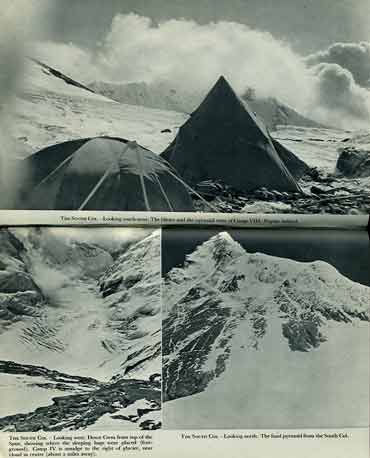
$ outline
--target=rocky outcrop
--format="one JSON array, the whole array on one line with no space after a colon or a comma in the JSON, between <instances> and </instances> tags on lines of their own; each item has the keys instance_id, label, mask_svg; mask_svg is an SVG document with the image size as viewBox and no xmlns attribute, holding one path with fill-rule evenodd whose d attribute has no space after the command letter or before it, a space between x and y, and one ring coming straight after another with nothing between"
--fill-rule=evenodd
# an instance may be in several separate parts
<instances>
[{"instance_id":1,"label":"rocky outcrop","mask_svg":"<svg viewBox=\"0 0 370 458\"><path fill-rule=\"evenodd\" d=\"M78 385L81 389L81 385L87 388L98 388L102 384L92 377L85 377L67 374L41 366L21 364L11 361L0 361L0 373L16 375L24 375L30 377L41 377L45 380L58 384L71 385Z\"/></svg>"},{"instance_id":2,"label":"rocky outcrop","mask_svg":"<svg viewBox=\"0 0 370 458\"><path fill-rule=\"evenodd\" d=\"M12 271L4 270L0 272L0 293L13 293L29 291L39 291L39 289L32 278L28 273L20 271Z\"/></svg>"},{"instance_id":3,"label":"rocky outcrop","mask_svg":"<svg viewBox=\"0 0 370 458\"><path fill-rule=\"evenodd\" d=\"M21 256L25 251L25 247L23 243L7 229L0 229L0 245L2 254L5 254L18 260L22 260Z\"/></svg>"},{"instance_id":4,"label":"rocky outcrop","mask_svg":"<svg viewBox=\"0 0 370 458\"><path fill-rule=\"evenodd\" d=\"M370 177L370 150L366 149L359 149L355 147L349 147L342 149L338 158L336 167L338 172L346 177L351 178Z\"/></svg>"},{"instance_id":5,"label":"rocky outcrop","mask_svg":"<svg viewBox=\"0 0 370 458\"><path fill-rule=\"evenodd\" d=\"M23 292L18 292L7 294L0 294L0 319L3 319L11 321L16 321L22 318L22 316L38 316L43 299L38 291L25 291Z\"/></svg>"},{"instance_id":6,"label":"rocky outcrop","mask_svg":"<svg viewBox=\"0 0 370 458\"><path fill-rule=\"evenodd\" d=\"M99 289L111 312L111 327L119 332L121 344L125 349L125 357L120 366L120 372L114 376L116 380L124 376L134 376L139 372L152 373L160 371L161 346L160 287L160 231L155 231L147 237L133 244L122 253L118 255L116 259L98 280Z\"/></svg>"},{"instance_id":7,"label":"rocky outcrop","mask_svg":"<svg viewBox=\"0 0 370 458\"><path fill-rule=\"evenodd\" d=\"M133 380L123 380L113 383L100 384L93 388L81 393L53 398L53 404L44 407L40 407L30 413L12 415L0 418L0 430L23 432L50 431L74 430L85 429L93 425L106 415L117 422L117 429L120 429L120 420L131 421L138 424L141 429L156 429L160 426L160 422L151 421L144 417L147 413L160 410L161 400L161 383L131 379ZM137 408L135 415L130 414L124 415L124 409L141 400L145 400L146 409Z\"/></svg>"},{"instance_id":8,"label":"rocky outcrop","mask_svg":"<svg viewBox=\"0 0 370 458\"><path fill-rule=\"evenodd\" d=\"M23 259L26 255L26 249L24 245L13 233L6 229L0 229L0 251L1 255L0 266L0 318L8 322L20 320L22 316L34 316L38 314L40 306L43 302L43 293L33 279Z\"/></svg>"},{"instance_id":9,"label":"rocky outcrop","mask_svg":"<svg viewBox=\"0 0 370 458\"><path fill-rule=\"evenodd\" d=\"M212 348L217 342L227 323L231 314L230 308L215 297L209 297L200 302L196 307L186 307L185 302L179 305L179 314L181 308L181 322L177 314L171 314L163 323L163 355L170 355L178 351L181 345L181 357L169 359L164 366L163 370L164 384L164 401L190 395L204 390L211 380L222 372L227 354L229 335L225 334L219 348L224 349L224 355L219 356L214 369L205 370L204 368Z\"/></svg>"}]
</instances>

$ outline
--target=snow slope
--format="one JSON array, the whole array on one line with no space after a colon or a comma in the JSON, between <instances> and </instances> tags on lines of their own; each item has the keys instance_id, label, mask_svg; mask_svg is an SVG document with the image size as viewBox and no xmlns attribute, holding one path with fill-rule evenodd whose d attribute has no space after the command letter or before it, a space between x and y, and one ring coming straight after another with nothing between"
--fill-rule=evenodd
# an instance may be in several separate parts
<instances>
[{"instance_id":1,"label":"snow slope","mask_svg":"<svg viewBox=\"0 0 370 458\"><path fill-rule=\"evenodd\" d=\"M106 342L107 346L125 357L121 362L119 369L115 375L115 379L122 377L148 378L149 374L161 374L161 322L160 279L160 230L156 230L151 235L136 243L120 256L99 280L100 290L105 298L105 304L110 308L110 327L112 334L118 331L120 344L117 349L114 339Z\"/></svg>"},{"instance_id":2,"label":"snow slope","mask_svg":"<svg viewBox=\"0 0 370 458\"><path fill-rule=\"evenodd\" d=\"M114 261L109 253L97 246L65 241L30 230L24 243L27 248L27 263L30 274L45 296L44 305L40 306L37 315L14 322L0 337L0 359L8 359L23 363L40 365L57 370L108 380L117 373L121 373L125 360L133 353L140 351L150 343L158 349L160 342L160 294L159 290L160 270L159 256L160 238L159 233L155 232L132 246ZM160 362L157 358L153 371L139 374L147 377L154 372L160 372ZM111 285L116 285L114 292ZM133 274L136 281L133 285Z\"/></svg>"},{"instance_id":3,"label":"snow slope","mask_svg":"<svg viewBox=\"0 0 370 458\"><path fill-rule=\"evenodd\" d=\"M121 104L100 95L66 83L64 79L57 77L44 66L30 60L27 65L21 92L17 97L15 103L12 134L16 142L18 157L24 157L47 145L67 140L84 137L104 135L116 136L135 141L159 154L172 141L176 133L176 129L185 121L186 117L180 113L129 105ZM161 133L161 131L169 128L171 132Z\"/></svg>"},{"instance_id":4,"label":"snow slope","mask_svg":"<svg viewBox=\"0 0 370 458\"><path fill-rule=\"evenodd\" d=\"M98 93L117 101L123 103L180 112L190 114L199 106L206 94L199 91L195 91L191 92L175 86L168 82L162 81L151 83L140 82L122 83L114 83L97 81L89 84L92 89ZM293 109L273 98L264 98L258 97L250 90L241 96L249 105L264 121L268 128L272 129L278 125L292 125L310 127L321 127L318 123L306 118Z\"/></svg>"},{"instance_id":5,"label":"snow slope","mask_svg":"<svg viewBox=\"0 0 370 458\"><path fill-rule=\"evenodd\" d=\"M132 83L126 86L98 82L90 85L97 93L69 84L54 73L61 69L50 72L44 64L29 60L27 64L22 89L15 102L15 114L13 118L13 133L18 157L24 157L45 146L70 139L101 135L118 136L137 141L144 146L157 153L162 152L175 137L179 128L187 119L190 112L198 105L202 98L202 94L186 94L171 88L163 83L152 88L143 83ZM331 172L335 171L335 166L341 141L351 136L351 133L333 129L323 129L309 124L305 128L299 115L293 110L272 99L270 100L248 100L254 110L259 111L266 124L275 131L272 135L310 165L319 167ZM108 96L99 95L98 91ZM147 108L153 106L159 108Z\"/></svg>"},{"instance_id":6,"label":"snow slope","mask_svg":"<svg viewBox=\"0 0 370 458\"><path fill-rule=\"evenodd\" d=\"M121 412L115 419L118 429L121 421L131 423L131 429L139 428L149 429L160 424L156 419L160 405L160 384L158 380L161 371L160 262L160 235L157 231L130 245L115 243L83 242L70 237L67 230L65 236L58 236L52 230L17 229L11 234L5 230L1 231L0 253L5 261L0 267L0 396L6 395L9 402L2 405L0 416L11 416L0 419L0 428L17 425L18 430L58 429L99 428L94 422L101 416ZM136 401L149 403L152 407L135 414L135 418L124 419L123 410ZM74 418L73 413L76 400L81 398L97 406L91 412L82 405ZM99 410L100 397L107 399L104 411ZM60 411L58 398L64 397L65 410ZM37 405L39 418L37 422L31 413ZM151 411L156 412L153 418L140 418ZM59 413L48 419L48 408ZM133 398L127 396L116 402L128 390Z\"/></svg>"},{"instance_id":7,"label":"snow slope","mask_svg":"<svg viewBox=\"0 0 370 458\"><path fill-rule=\"evenodd\" d=\"M166 312L163 324L163 373L165 426L173 429L192 428L262 428L367 426L368 421L368 401L369 365L368 332L370 288L351 281L340 274L335 268L324 262L303 263L258 253L250 255L226 233L220 233L202 245L188 257L184 267L172 269L165 278L163 296Z\"/></svg>"},{"instance_id":8,"label":"snow slope","mask_svg":"<svg viewBox=\"0 0 370 458\"><path fill-rule=\"evenodd\" d=\"M353 134L341 130L318 128L310 128L294 126L285 126L281 125L276 128L272 134L274 138L296 154L302 160L312 167L317 167L321 170L327 173L333 173L336 167L336 163L339 155L338 149L345 144L343 140L348 139Z\"/></svg>"},{"instance_id":9,"label":"snow slope","mask_svg":"<svg viewBox=\"0 0 370 458\"><path fill-rule=\"evenodd\" d=\"M125 88L117 87L107 89L103 83L96 83L95 89L104 93L108 96L129 102L130 104L121 103L83 88L80 83L70 84L61 69L54 69L44 64L29 60L27 64L22 88L15 99L12 117L9 130L13 140L8 159L23 158L46 146L67 140L100 135L118 136L136 141L156 153L163 152L176 136L179 128L188 119L188 115L201 99L203 94L185 94L162 83L151 89L139 83L133 83ZM354 144L360 142L363 147L363 139L353 132L315 127L308 123L309 127L304 127L306 123L299 113L273 99L263 100L248 100L254 110L260 113L266 124L274 131L272 135L309 165L317 168L325 174L335 173L339 152L349 138L355 135ZM351 179L340 178L333 183L334 187L345 187L355 192L359 192L370 187L369 178ZM188 107L186 113L177 111L184 106ZM149 108L144 105L152 105L163 109ZM307 190L315 183L308 182ZM14 166L9 164L11 171ZM13 182L20 178L13 178Z\"/></svg>"}]
</instances>

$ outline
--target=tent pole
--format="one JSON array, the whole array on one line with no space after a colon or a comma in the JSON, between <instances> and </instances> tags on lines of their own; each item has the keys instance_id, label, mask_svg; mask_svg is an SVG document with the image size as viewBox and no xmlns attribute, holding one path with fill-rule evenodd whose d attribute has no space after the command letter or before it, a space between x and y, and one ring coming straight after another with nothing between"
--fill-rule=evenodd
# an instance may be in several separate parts
<instances>
[{"instance_id":1,"label":"tent pole","mask_svg":"<svg viewBox=\"0 0 370 458\"><path fill-rule=\"evenodd\" d=\"M165 199L167 204L168 204L170 211L173 212L174 210L168 197L165 192L159 179L157 175L155 175L156 180Z\"/></svg>"},{"instance_id":2,"label":"tent pole","mask_svg":"<svg viewBox=\"0 0 370 458\"><path fill-rule=\"evenodd\" d=\"M90 200L91 199L102 184L110 172L113 167L113 165L111 165L111 166L107 168L104 174L99 180L92 190L83 202L78 209L79 210L83 210Z\"/></svg>"},{"instance_id":3,"label":"tent pole","mask_svg":"<svg viewBox=\"0 0 370 458\"><path fill-rule=\"evenodd\" d=\"M39 182L34 188L34 190L35 190L44 183L50 178L64 165L70 160L71 160L73 155L76 153L74 152L60 163L57 167Z\"/></svg>"},{"instance_id":4,"label":"tent pole","mask_svg":"<svg viewBox=\"0 0 370 458\"><path fill-rule=\"evenodd\" d=\"M135 145L140 173L140 179L143 195L144 200L146 208L147 211L151 211L147 194L147 190L146 190L143 172L143 168L141 159L140 154L139 148Z\"/></svg>"},{"instance_id":5,"label":"tent pole","mask_svg":"<svg viewBox=\"0 0 370 458\"><path fill-rule=\"evenodd\" d=\"M169 173L176 179L181 183L192 193L193 193L210 208L214 211L218 213L219 213L219 210L208 202L198 193L185 182L179 177L170 170L169 169Z\"/></svg>"},{"instance_id":6,"label":"tent pole","mask_svg":"<svg viewBox=\"0 0 370 458\"><path fill-rule=\"evenodd\" d=\"M110 167L108 167L104 174L100 179L93 189L86 198L81 205L78 210L83 210L83 209L99 188L106 178L107 176L113 168L114 167L114 163L112 163ZM125 148L123 150L121 154L123 154L128 148L128 144L125 144ZM118 174L120 180L120 173L119 175Z\"/></svg>"}]
</instances>

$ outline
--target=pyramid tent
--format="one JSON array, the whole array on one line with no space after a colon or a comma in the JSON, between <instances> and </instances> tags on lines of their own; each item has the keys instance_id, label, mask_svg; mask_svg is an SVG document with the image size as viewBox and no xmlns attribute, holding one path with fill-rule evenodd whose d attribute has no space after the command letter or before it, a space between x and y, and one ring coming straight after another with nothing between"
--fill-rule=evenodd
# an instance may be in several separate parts
<instances>
[{"instance_id":1,"label":"pyramid tent","mask_svg":"<svg viewBox=\"0 0 370 458\"><path fill-rule=\"evenodd\" d=\"M293 153L291 151L276 140L272 138L271 139L274 147L280 158L288 169L291 174L295 179L295 180L299 180L305 173L309 172L310 168L305 162L300 159Z\"/></svg>"},{"instance_id":2,"label":"pyramid tent","mask_svg":"<svg viewBox=\"0 0 370 458\"><path fill-rule=\"evenodd\" d=\"M112 137L98 137L68 141L45 148L23 160L23 168L26 172L21 201L19 207L26 209L85 210L158 211L193 211L194 209L188 186L178 176L175 171L165 160L134 142Z\"/></svg>"},{"instance_id":3,"label":"pyramid tent","mask_svg":"<svg viewBox=\"0 0 370 458\"><path fill-rule=\"evenodd\" d=\"M289 170L290 160L296 164L299 159L283 147L284 160L280 157L266 128L263 123L234 92L224 77L221 77L197 109L180 129L176 138L161 155L173 165L184 180L193 185L208 179L220 180L238 190L249 191L262 187L283 191L295 192L300 190L295 178ZM301 171L297 166L297 178Z\"/></svg>"}]
</instances>

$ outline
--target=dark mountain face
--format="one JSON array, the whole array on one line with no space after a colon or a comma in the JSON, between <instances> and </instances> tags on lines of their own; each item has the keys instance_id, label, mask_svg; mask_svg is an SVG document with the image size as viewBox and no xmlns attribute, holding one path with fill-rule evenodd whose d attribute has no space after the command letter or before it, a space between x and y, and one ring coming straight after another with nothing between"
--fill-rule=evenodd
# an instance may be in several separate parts
<instances>
[{"instance_id":1,"label":"dark mountain face","mask_svg":"<svg viewBox=\"0 0 370 458\"><path fill-rule=\"evenodd\" d=\"M183 178L190 183L196 184L204 180L212 179L221 180L237 189L249 191L263 186L267 188L283 191L299 191L299 187L289 170L289 153L285 157L285 164L280 157L264 124L236 95L225 79L221 77L199 107L181 128L175 140L162 154L176 169Z\"/></svg>"},{"instance_id":2,"label":"dark mountain face","mask_svg":"<svg viewBox=\"0 0 370 458\"><path fill-rule=\"evenodd\" d=\"M308 354L326 349L322 346L337 344L339 349L346 340L337 339L336 332L357 327L361 330L369 321L368 298L370 288L350 281L328 264L320 261L303 263L257 253L249 254L225 232L213 237L188 256L184 266L172 269L165 277L163 292L163 300L166 307L163 325L163 374L164 400L172 400L204 392L212 385L233 373L239 373L238 377L253 376L234 365L236 360L246 360L246 366L252 367L260 352L268 352L270 360L283 356L282 365L297 361L296 354Z\"/></svg>"}]
</instances>

